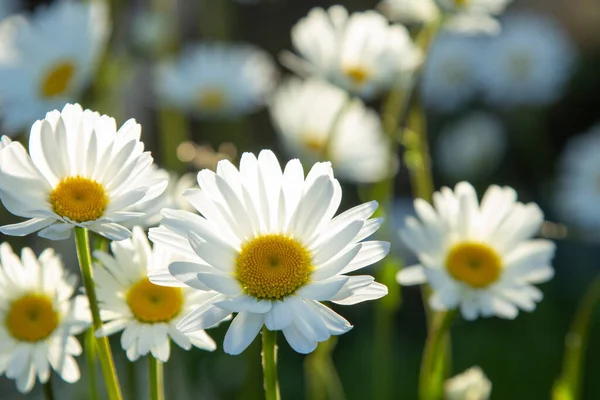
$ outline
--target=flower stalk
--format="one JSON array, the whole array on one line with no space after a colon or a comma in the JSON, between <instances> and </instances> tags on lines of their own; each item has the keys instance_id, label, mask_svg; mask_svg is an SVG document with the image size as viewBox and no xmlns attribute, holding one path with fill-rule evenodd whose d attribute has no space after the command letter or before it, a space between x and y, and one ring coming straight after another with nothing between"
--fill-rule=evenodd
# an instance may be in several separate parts
<instances>
[{"instance_id":1,"label":"flower stalk","mask_svg":"<svg viewBox=\"0 0 600 400\"><path fill-rule=\"evenodd\" d=\"M93 279L91 255L89 243L89 237L87 229L79 227L74 227L75 237L78 258L82 275L82 279L88 299L93 321L92 326L95 332L102 327L102 322L94 283ZM94 338L97 347L97 351L103 373L108 394L110 400L122 400L122 396L109 344L107 336L100 338Z\"/></svg>"},{"instance_id":2,"label":"flower stalk","mask_svg":"<svg viewBox=\"0 0 600 400\"><path fill-rule=\"evenodd\" d=\"M154 356L150 355L149 358L149 368L150 388L151 400L165 400L164 391L164 380L163 363L157 360Z\"/></svg>"},{"instance_id":3,"label":"flower stalk","mask_svg":"<svg viewBox=\"0 0 600 400\"><path fill-rule=\"evenodd\" d=\"M443 358L438 355L445 352L451 324L457 313L456 309L451 311L434 313L426 341L422 362L419 381L419 400L435 400L443 398L443 383L445 379L445 363Z\"/></svg>"},{"instance_id":4,"label":"flower stalk","mask_svg":"<svg viewBox=\"0 0 600 400\"><path fill-rule=\"evenodd\" d=\"M595 310L600 300L600 274L589 285L586 292L583 297L574 317L570 328L565 340L565 351L561 375L556 381L553 388L552 395L552 400L576 400L581 398L580 393L583 371L583 366L585 351L587 345L590 325Z\"/></svg>"},{"instance_id":5,"label":"flower stalk","mask_svg":"<svg viewBox=\"0 0 600 400\"><path fill-rule=\"evenodd\" d=\"M266 327L263 327L262 336L263 349L262 354L262 358L264 378L265 400L280 400L279 385L277 375L277 367L276 363L277 357L277 348L276 344L277 338L277 332L268 330Z\"/></svg>"},{"instance_id":6,"label":"flower stalk","mask_svg":"<svg viewBox=\"0 0 600 400\"><path fill-rule=\"evenodd\" d=\"M91 400L97 400L98 398L96 379L96 346L94 334L94 329L95 328L91 327L86 330L84 339L84 343L85 355L88 373L89 391L88 395Z\"/></svg>"}]
</instances>

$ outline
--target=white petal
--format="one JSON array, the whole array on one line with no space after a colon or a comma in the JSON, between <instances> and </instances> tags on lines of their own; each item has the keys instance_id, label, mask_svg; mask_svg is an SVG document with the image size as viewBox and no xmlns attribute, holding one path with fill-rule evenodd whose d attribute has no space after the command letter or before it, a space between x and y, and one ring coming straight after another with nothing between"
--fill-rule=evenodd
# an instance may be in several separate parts
<instances>
[{"instance_id":1,"label":"white petal","mask_svg":"<svg viewBox=\"0 0 600 400\"><path fill-rule=\"evenodd\" d=\"M237 297L228 299L214 303L215 305L231 312L239 312L248 311L253 313L262 314L266 313L270 311L272 302L267 300L260 300L250 296L242 295Z\"/></svg>"},{"instance_id":2,"label":"white petal","mask_svg":"<svg viewBox=\"0 0 600 400\"><path fill-rule=\"evenodd\" d=\"M306 354L310 353L316 349L318 343L315 340L307 339L293 323L286 328L282 330L285 337L290 346L297 352L302 354Z\"/></svg>"},{"instance_id":3,"label":"white petal","mask_svg":"<svg viewBox=\"0 0 600 400\"><path fill-rule=\"evenodd\" d=\"M350 263L356 256L362 248L362 244L359 243L352 247L347 251L331 259L322 265L317 268L311 275L311 279L316 280L321 280L326 279L339 273L350 264Z\"/></svg>"},{"instance_id":4,"label":"white petal","mask_svg":"<svg viewBox=\"0 0 600 400\"><path fill-rule=\"evenodd\" d=\"M269 330L273 331L277 330L281 330L285 328L291 324L292 320L292 314L286 304L284 299L284 301L273 301L271 309L265 316L265 325Z\"/></svg>"},{"instance_id":5,"label":"white petal","mask_svg":"<svg viewBox=\"0 0 600 400\"><path fill-rule=\"evenodd\" d=\"M365 222L362 221L353 221L335 235L322 242L317 250L313 258L313 262L318 265L324 263L337 254L350 243L360 230Z\"/></svg>"},{"instance_id":6,"label":"white petal","mask_svg":"<svg viewBox=\"0 0 600 400\"><path fill-rule=\"evenodd\" d=\"M64 240L70 237L73 230L73 226L69 224L63 223L56 223L50 225L43 229L38 233L38 236L51 240Z\"/></svg>"},{"instance_id":7,"label":"white petal","mask_svg":"<svg viewBox=\"0 0 600 400\"><path fill-rule=\"evenodd\" d=\"M338 275L324 280L312 282L300 288L295 294L299 297L313 300L324 301L331 300L348 281L349 277Z\"/></svg>"},{"instance_id":8,"label":"white petal","mask_svg":"<svg viewBox=\"0 0 600 400\"><path fill-rule=\"evenodd\" d=\"M26 221L19 223L11 224L0 227L0 232L6 235L15 236L25 236L42 229L55 222L55 219L45 218L33 218Z\"/></svg>"},{"instance_id":9,"label":"white petal","mask_svg":"<svg viewBox=\"0 0 600 400\"><path fill-rule=\"evenodd\" d=\"M239 294L242 290L242 288L238 282L231 277L214 273L198 273L197 278L204 284L211 289L224 294L231 295L235 295Z\"/></svg>"},{"instance_id":10,"label":"white petal","mask_svg":"<svg viewBox=\"0 0 600 400\"><path fill-rule=\"evenodd\" d=\"M343 297L341 294L344 289L342 289L333 302L337 304L344 305L352 305L360 303L366 301L375 300L380 298L388 294L388 288L384 285L380 283L376 282L372 282L358 289L354 289L352 294L348 295L347 297ZM361 278L359 276L355 278Z\"/></svg>"},{"instance_id":11,"label":"white petal","mask_svg":"<svg viewBox=\"0 0 600 400\"><path fill-rule=\"evenodd\" d=\"M399 284L406 285L418 285L423 284L427 282L427 276L424 269L421 265L413 265L415 266L404 267L398 272L396 276L396 280Z\"/></svg>"},{"instance_id":12,"label":"white petal","mask_svg":"<svg viewBox=\"0 0 600 400\"><path fill-rule=\"evenodd\" d=\"M95 332L95 337L100 337L109 336L125 328L128 324L128 320L123 318L124 319L119 319L111 321L105 324Z\"/></svg>"},{"instance_id":13,"label":"white petal","mask_svg":"<svg viewBox=\"0 0 600 400\"><path fill-rule=\"evenodd\" d=\"M361 243L361 249L357 255L340 273L345 274L358 270L375 263L384 258L390 252L390 243L381 241L369 241Z\"/></svg>"},{"instance_id":14,"label":"white petal","mask_svg":"<svg viewBox=\"0 0 600 400\"><path fill-rule=\"evenodd\" d=\"M241 312L235 317L226 333L223 345L223 350L227 353L233 355L237 355L244 351L252 342L260 331L264 322L264 316L261 314L256 314L249 312Z\"/></svg>"}]
</instances>

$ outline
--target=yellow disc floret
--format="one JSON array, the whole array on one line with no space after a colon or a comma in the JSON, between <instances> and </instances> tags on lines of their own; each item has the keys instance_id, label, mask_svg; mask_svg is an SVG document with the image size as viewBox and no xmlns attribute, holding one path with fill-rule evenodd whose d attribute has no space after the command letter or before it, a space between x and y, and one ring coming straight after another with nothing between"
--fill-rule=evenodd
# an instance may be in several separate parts
<instances>
[{"instance_id":1,"label":"yellow disc floret","mask_svg":"<svg viewBox=\"0 0 600 400\"><path fill-rule=\"evenodd\" d=\"M198 102L200 109L205 110L216 111L224 108L227 102L227 98L225 93L221 89L211 88L206 88L200 93Z\"/></svg>"},{"instance_id":2,"label":"yellow disc floret","mask_svg":"<svg viewBox=\"0 0 600 400\"><path fill-rule=\"evenodd\" d=\"M446 266L448 273L457 280L461 281L474 288L484 288L495 282L500 277L502 270L502 260L495 250L483 243L471 242L463 242L452 247L446 259Z\"/></svg>"},{"instance_id":3,"label":"yellow disc floret","mask_svg":"<svg viewBox=\"0 0 600 400\"><path fill-rule=\"evenodd\" d=\"M59 321L59 315L55 310L53 304L52 299L46 295L34 293L23 296L15 300L10 304L10 308L6 316L5 325L10 334L16 339L20 341L35 342L45 339L57 328Z\"/></svg>"},{"instance_id":4,"label":"yellow disc floret","mask_svg":"<svg viewBox=\"0 0 600 400\"><path fill-rule=\"evenodd\" d=\"M181 312L184 300L181 288L159 286L150 282L148 278L144 278L132 286L127 293L126 300L129 307L134 316L138 321L146 323L154 323L169 322Z\"/></svg>"},{"instance_id":5,"label":"yellow disc floret","mask_svg":"<svg viewBox=\"0 0 600 400\"><path fill-rule=\"evenodd\" d=\"M70 85L75 75L76 69L75 65L71 61L66 61L55 64L46 74L42 80L40 89L42 97L52 97L61 95L68 91Z\"/></svg>"},{"instance_id":6,"label":"yellow disc floret","mask_svg":"<svg viewBox=\"0 0 600 400\"><path fill-rule=\"evenodd\" d=\"M362 66L351 66L343 68L343 73L350 78L355 85L359 86L364 84L370 77L370 71L366 68Z\"/></svg>"},{"instance_id":7,"label":"yellow disc floret","mask_svg":"<svg viewBox=\"0 0 600 400\"><path fill-rule=\"evenodd\" d=\"M277 234L271 234L258 237L244 244L236 261L236 277L248 295L259 299L280 300L292 294L301 287L308 283L310 274L313 270L310 253L297 240Z\"/></svg>"},{"instance_id":8,"label":"yellow disc floret","mask_svg":"<svg viewBox=\"0 0 600 400\"><path fill-rule=\"evenodd\" d=\"M54 212L61 216L77 222L83 222L96 220L102 216L109 202L109 201L103 186L99 183L93 180L79 176L65 178L54 188L49 197L49 201Z\"/></svg>"}]
</instances>

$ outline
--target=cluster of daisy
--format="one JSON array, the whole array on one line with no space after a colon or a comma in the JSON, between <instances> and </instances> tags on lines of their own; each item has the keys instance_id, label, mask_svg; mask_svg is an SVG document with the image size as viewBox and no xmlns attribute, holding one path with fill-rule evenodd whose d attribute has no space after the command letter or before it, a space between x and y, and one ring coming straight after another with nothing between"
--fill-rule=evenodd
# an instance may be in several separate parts
<instances>
[{"instance_id":1,"label":"cluster of daisy","mask_svg":"<svg viewBox=\"0 0 600 400\"><path fill-rule=\"evenodd\" d=\"M501 34L493 37L464 37L465 33L499 33L498 19L509 0L384 0L377 9L351 13L342 6L312 9L291 28L293 52L282 52L281 62L297 75L278 81L278 72L269 54L249 43L205 42L187 43L180 54L153 67L157 107L176 110L198 119L235 119L267 107L285 150L296 158L282 165L271 150L241 154L237 168L230 159L220 159L214 168L179 177L159 168L141 140L141 126L132 118L118 128L114 119L74 104L92 81L111 29L105 2L62 2L38 10L30 17L12 16L0 21L0 111L2 128L10 135L29 130L27 146L3 136L0 142L0 199L8 212L26 220L0 227L4 235L23 236L35 233L49 240L63 240L75 236L86 296L77 295L76 280L64 270L59 257L49 248L38 256L26 247L18 258L7 243L0 245L0 372L15 381L20 392L30 392L36 380L47 383L52 368L68 383L80 379L75 358L82 350L75 336L90 327L98 341L121 331L120 346L132 362L144 356L167 363L172 342L184 349L216 350L217 345L205 331L231 319L223 344L225 353L239 355L262 333L281 331L290 347L303 355L314 351L319 343L352 330L352 324L323 302L351 305L384 297L389 289L371 276L356 272L380 261L390 252L390 242L369 239L384 222L374 215L379 204L373 200L339 213L343 191L337 177L363 185L393 179L400 165L396 150L396 132L384 132L382 117L367 104L393 92L410 92L419 81L425 105L445 111L456 109L481 91L493 105L538 104L554 100L567 79L573 51L551 22L522 15L505 18ZM491 185L479 202L475 187L464 181L433 193L431 204L421 198L414 201L415 216L407 218L399 236L419 263L402 269L395 278L402 285L429 285L428 307L437 312L458 310L466 321L491 316L514 319L520 310L533 311L544 295L536 286L553 278L554 242L534 238L544 221L542 210L534 203L520 203L513 188ZM450 128L440 140L440 167L458 181L491 172L501 161L506 144L500 124L485 114L476 114ZM446 398L488 398L492 386L480 370L474 369L446 383ZM409 28L399 23L446 27L429 54ZM111 245L93 252L93 269L85 270L89 253L88 230L99 243L109 240ZM98 345L104 373L110 369L110 350ZM577 168L586 160L576 159L567 168ZM585 187L585 181L568 183ZM73 37L71 28L83 34Z\"/></svg>"},{"instance_id":2,"label":"cluster of daisy","mask_svg":"<svg viewBox=\"0 0 600 400\"><path fill-rule=\"evenodd\" d=\"M575 53L572 45L556 22L539 14L521 13L507 14L502 20L502 30L495 36L471 36L461 35L454 32L444 32L436 39L424 71L422 90L424 104L430 108L442 112L454 111L476 98L481 98L488 104L496 108L543 105L553 102L559 97L571 74L574 63Z\"/></svg>"},{"instance_id":3,"label":"cluster of daisy","mask_svg":"<svg viewBox=\"0 0 600 400\"><path fill-rule=\"evenodd\" d=\"M74 229L86 229L112 240L109 251L95 251L94 280L103 326L95 326L97 338L122 331L121 346L131 361L148 354L165 363L169 357L171 340L182 348L216 349L216 343L203 331L235 315L225 338L224 351L239 355L253 340L263 326L272 331L281 330L289 344L300 353L312 352L318 343L351 330L352 324L320 302L329 301L347 306L387 295L387 288L368 275L347 275L381 260L389 250L389 243L364 240L375 232L384 220L371 217L378 205L373 200L336 216L343 195L329 163L316 163L306 175L297 158L282 168L274 154L266 149L258 155L243 153L238 170L228 159L219 162L215 172L206 169L197 174L198 189L190 182L174 185L175 195L164 194L169 177L156 167L140 139L141 126L131 119L117 130L114 119L68 103L61 112L53 110L31 127L28 153L22 145L3 136L0 154L0 200L11 213L28 220L0 227L2 234L24 236L35 232L51 240L67 239ZM16 380L19 391L30 391L37 376L42 383L49 379L49 364L69 383L80 378L73 356L82 353L78 341L72 337L90 325L91 317L82 296L71 298L76 289L73 278L65 274L59 259L50 248L37 257L27 248L19 260L7 244L0 248L3 323L0 327L2 372ZM159 226L150 229L151 246L143 226L155 226L157 209L163 215ZM182 194L189 205L180 207Z\"/></svg>"}]
</instances>

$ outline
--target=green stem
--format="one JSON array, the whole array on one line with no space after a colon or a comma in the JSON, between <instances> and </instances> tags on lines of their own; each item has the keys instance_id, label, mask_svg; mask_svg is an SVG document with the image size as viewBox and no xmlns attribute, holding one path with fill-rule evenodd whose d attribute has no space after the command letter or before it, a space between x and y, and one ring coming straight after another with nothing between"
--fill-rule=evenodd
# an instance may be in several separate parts
<instances>
[{"instance_id":1,"label":"green stem","mask_svg":"<svg viewBox=\"0 0 600 400\"><path fill-rule=\"evenodd\" d=\"M54 396L52 386L51 380L52 376L50 376L47 381L47 382L43 384L43 388L44 398L46 400L54 400Z\"/></svg>"},{"instance_id":2,"label":"green stem","mask_svg":"<svg viewBox=\"0 0 600 400\"><path fill-rule=\"evenodd\" d=\"M165 167L169 170L181 174L186 170L184 165L177 156L177 151L180 144L189 140L191 136L189 128L189 124L187 119L180 111L165 108L159 111L158 115L160 128L161 152L161 158Z\"/></svg>"},{"instance_id":3,"label":"green stem","mask_svg":"<svg viewBox=\"0 0 600 400\"><path fill-rule=\"evenodd\" d=\"M90 252L88 232L86 228L75 227L75 238L78 258L82 275L82 278L92 315L94 333L102 327L102 323L93 277L91 256ZM95 338L96 345L99 358L104 377L107 390L110 400L121 400L122 396L107 336L101 338Z\"/></svg>"},{"instance_id":4,"label":"green stem","mask_svg":"<svg viewBox=\"0 0 600 400\"><path fill-rule=\"evenodd\" d=\"M420 372L419 389L419 400L437 400L443 398L443 384L445 379L444 366L440 359L439 353L445 351L445 345L449 332L451 324L458 311L454 310L452 311L435 313L433 317L425 345L422 363Z\"/></svg>"},{"instance_id":5,"label":"green stem","mask_svg":"<svg viewBox=\"0 0 600 400\"><path fill-rule=\"evenodd\" d=\"M90 400L97 400L98 398L96 379L96 353L94 332L94 328L90 327L85 333L84 345L86 358L86 362L88 371L88 376L90 392L88 394Z\"/></svg>"},{"instance_id":6,"label":"green stem","mask_svg":"<svg viewBox=\"0 0 600 400\"><path fill-rule=\"evenodd\" d=\"M554 385L552 396L553 400L575 400L580 398L580 389L583 372L583 363L589 334L590 324L592 320L593 314L600 300L600 274L591 283L588 287L583 297L574 317L570 328L565 340L565 351L562 370L561 374Z\"/></svg>"},{"instance_id":7,"label":"green stem","mask_svg":"<svg viewBox=\"0 0 600 400\"><path fill-rule=\"evenodd\" d=\"M150 354L149 359L149 368L150 386L151 400L165 400L164 391L164 383L163 364Z\"/></svg>"},{"instance_id":8,"label":"green stem","mask_svg":"<svg viewBox=\"0 0 600 400\"><path fill-rule=\"evenodd\" d=\"M333 362L332 354L338 339L333 335L330 339L320 343L315 351L306 357L304 363L305 375L307 378L307 399L314 400L342 400L345 398L342 384Z\"/></svg>"},{"instance_id":9,"label":"green stem","mask_svg":"<svg viewBox=\"0 0 600 400\"><path fill-rule=\"evenodd\" d=\"M266 400L280 400L279 385L278 383L276 362L277 358L277 348L276 344L277 338L277 332L268 330L266 327L263 327L262 338L263 345L262 358L264 377L264 382L265 396Z\"/></svg>"}]
</instances>

